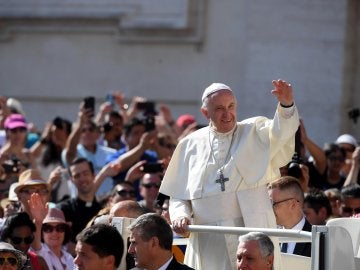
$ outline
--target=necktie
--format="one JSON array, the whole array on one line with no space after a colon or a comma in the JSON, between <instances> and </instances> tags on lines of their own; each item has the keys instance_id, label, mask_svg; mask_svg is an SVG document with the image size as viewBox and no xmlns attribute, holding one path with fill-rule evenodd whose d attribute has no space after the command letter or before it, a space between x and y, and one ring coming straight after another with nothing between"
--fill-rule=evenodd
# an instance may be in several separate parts
<instances>
[{"instance_id":1,"label":"necktie","mask_svg":"<svg viewBox=\"0 0 360 270\"><path fill-rule=\"evenodd\" d=\"M287 253L287 251L288 243L284 242L286 243L282 243L281 248L281 252L286 253Z\"/></svg>"}]
</instances>

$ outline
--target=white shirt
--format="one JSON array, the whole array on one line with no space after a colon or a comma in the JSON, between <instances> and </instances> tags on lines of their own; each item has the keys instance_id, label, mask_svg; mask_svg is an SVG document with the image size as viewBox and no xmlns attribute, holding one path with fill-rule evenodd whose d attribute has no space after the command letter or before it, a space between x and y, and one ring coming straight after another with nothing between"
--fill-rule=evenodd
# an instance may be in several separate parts
<instances>
[{"instance_id":1,"label":"white shirt","mask_svg":"<svg viewBox=\"0 0 360 270\"><path fill-rule=\"evenodd\" d=\"M60 258L55 255L45 243L41 243L41 249L36 251L32 249L36 254L42 256L46 262L50 270L63 270L65 265L65 270L71 270L75 269L75 266L73 260L74 259L71 254L67 252L63 247L61 251L62 253L62 257Z\"/></svg>"},{"instance_id":2,"label":"white shirt","mask_svg":"<svg viewBox=\"0 0 360 270\"><path fill-rule=\"evenodd\" d=\"M298 224L297 224L293 227L290 229L295 230L302 230L304 226L305 222L305 217L303 217ZM297 242L288 242L287 251L286 253L293 254L294 252L295 247L296 243Z\"/></svg>"}]
</instances>

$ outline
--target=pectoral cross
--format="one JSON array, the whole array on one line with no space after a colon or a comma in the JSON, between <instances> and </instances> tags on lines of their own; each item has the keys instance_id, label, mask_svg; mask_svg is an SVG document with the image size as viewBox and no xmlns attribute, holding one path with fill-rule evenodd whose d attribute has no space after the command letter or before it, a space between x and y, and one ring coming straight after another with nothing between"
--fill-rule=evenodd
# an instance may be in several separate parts
<instances>
[{"instance_id":1,"label":"pectoral cross","mask_svg":"<svg viewBox=\"0 0 360 270\"><path fill-rule=\"evenodd\" d=\"M219 179L218 178L215 182L220 184L221 186L221 191L225 191L225 182L229 181L229 178L225 178L221 170L220 174Z\"/></svg>"}]
</instances>

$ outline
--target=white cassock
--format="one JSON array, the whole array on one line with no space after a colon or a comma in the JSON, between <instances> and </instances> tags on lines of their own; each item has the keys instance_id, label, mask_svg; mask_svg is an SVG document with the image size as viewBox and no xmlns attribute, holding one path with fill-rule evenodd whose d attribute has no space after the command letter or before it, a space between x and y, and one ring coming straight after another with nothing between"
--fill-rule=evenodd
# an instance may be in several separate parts
<instances>
[{"instance_id":1,"label":"white cassock","mask_svg":"<svg viewBox=\"0 0 360 270\"><path fill-rule=\"evenodd\" d=\"M279 168L287 164L291 159L294 152L295 138L295 133L299 125L299 118L296 106L285 108L278 106L273 120L262 117L255 117L239 122L233 130L225 134L216 133L211 127L206 127L192 133L180 141L172 157L161 185L160 192L170 196L170 216L172 221L183 216L191 219L193 224L202 225L236 226L276 228L276 222L267 190L266 184L276 179L280 176ZM206 233L191 233L185 256L184 263L198 270L220 270L235 269L236 263L236 253L238 242L238 236ZM221 191L221 185L215 181L219 178L219 170L223 166L224 177L229 178L229 181L225 182L225 191ZM279 247L275 239L275 270L281 269L281 264L279 258Z\"/></svg>"}]
</instances>

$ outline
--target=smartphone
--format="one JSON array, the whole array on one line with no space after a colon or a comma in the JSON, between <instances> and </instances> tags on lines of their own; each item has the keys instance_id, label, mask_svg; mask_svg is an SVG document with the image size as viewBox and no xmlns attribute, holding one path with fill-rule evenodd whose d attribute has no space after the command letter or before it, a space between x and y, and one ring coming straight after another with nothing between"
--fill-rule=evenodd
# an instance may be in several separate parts
<instances>
[{"instance_id":1,"label":"smartphone","mask_svg":"<svg viewBox=\"0 0 360 270\"><path fill-rule=\"evenodd\" d=\"M89 97L85 97L83 101L84 101L84 108L89 109L91 109L92 113L92 116L94 116L95 112L95 97L91 96L87 96Z\"/></svg>"},{"instance_id":2,"label":"smartphone","mask_svg":"<svg viewBox=\"0 0 360 270\"><path fill-rule=\"evenodd\" d=\"M141 168L144 173L152 173L163 172L163 164L161 163L156 162L154 163L145 163Z\"/></svg>"},{"instance_id":3,"label":"smartphone","mask_svg":"<svg viewBox=\"0 0 360 270\"><path fill-rule=\"evenodd\" d=\"M156 126L155 125L155 118L153 116L149 116L144 119L145 131L148 132L155 130Z\"/></svg>"},{"instance_id":4,"label":"smartphone","mask_svg":"<svg viewBox=\"0 0 360 270\"><path fill-rule=\"evenodd\" d=\"M111 94L107 94L106 99L106 101L110 103L113 108L115 105L115 100L113 95Z\"/></svg>"}]
</instances>

